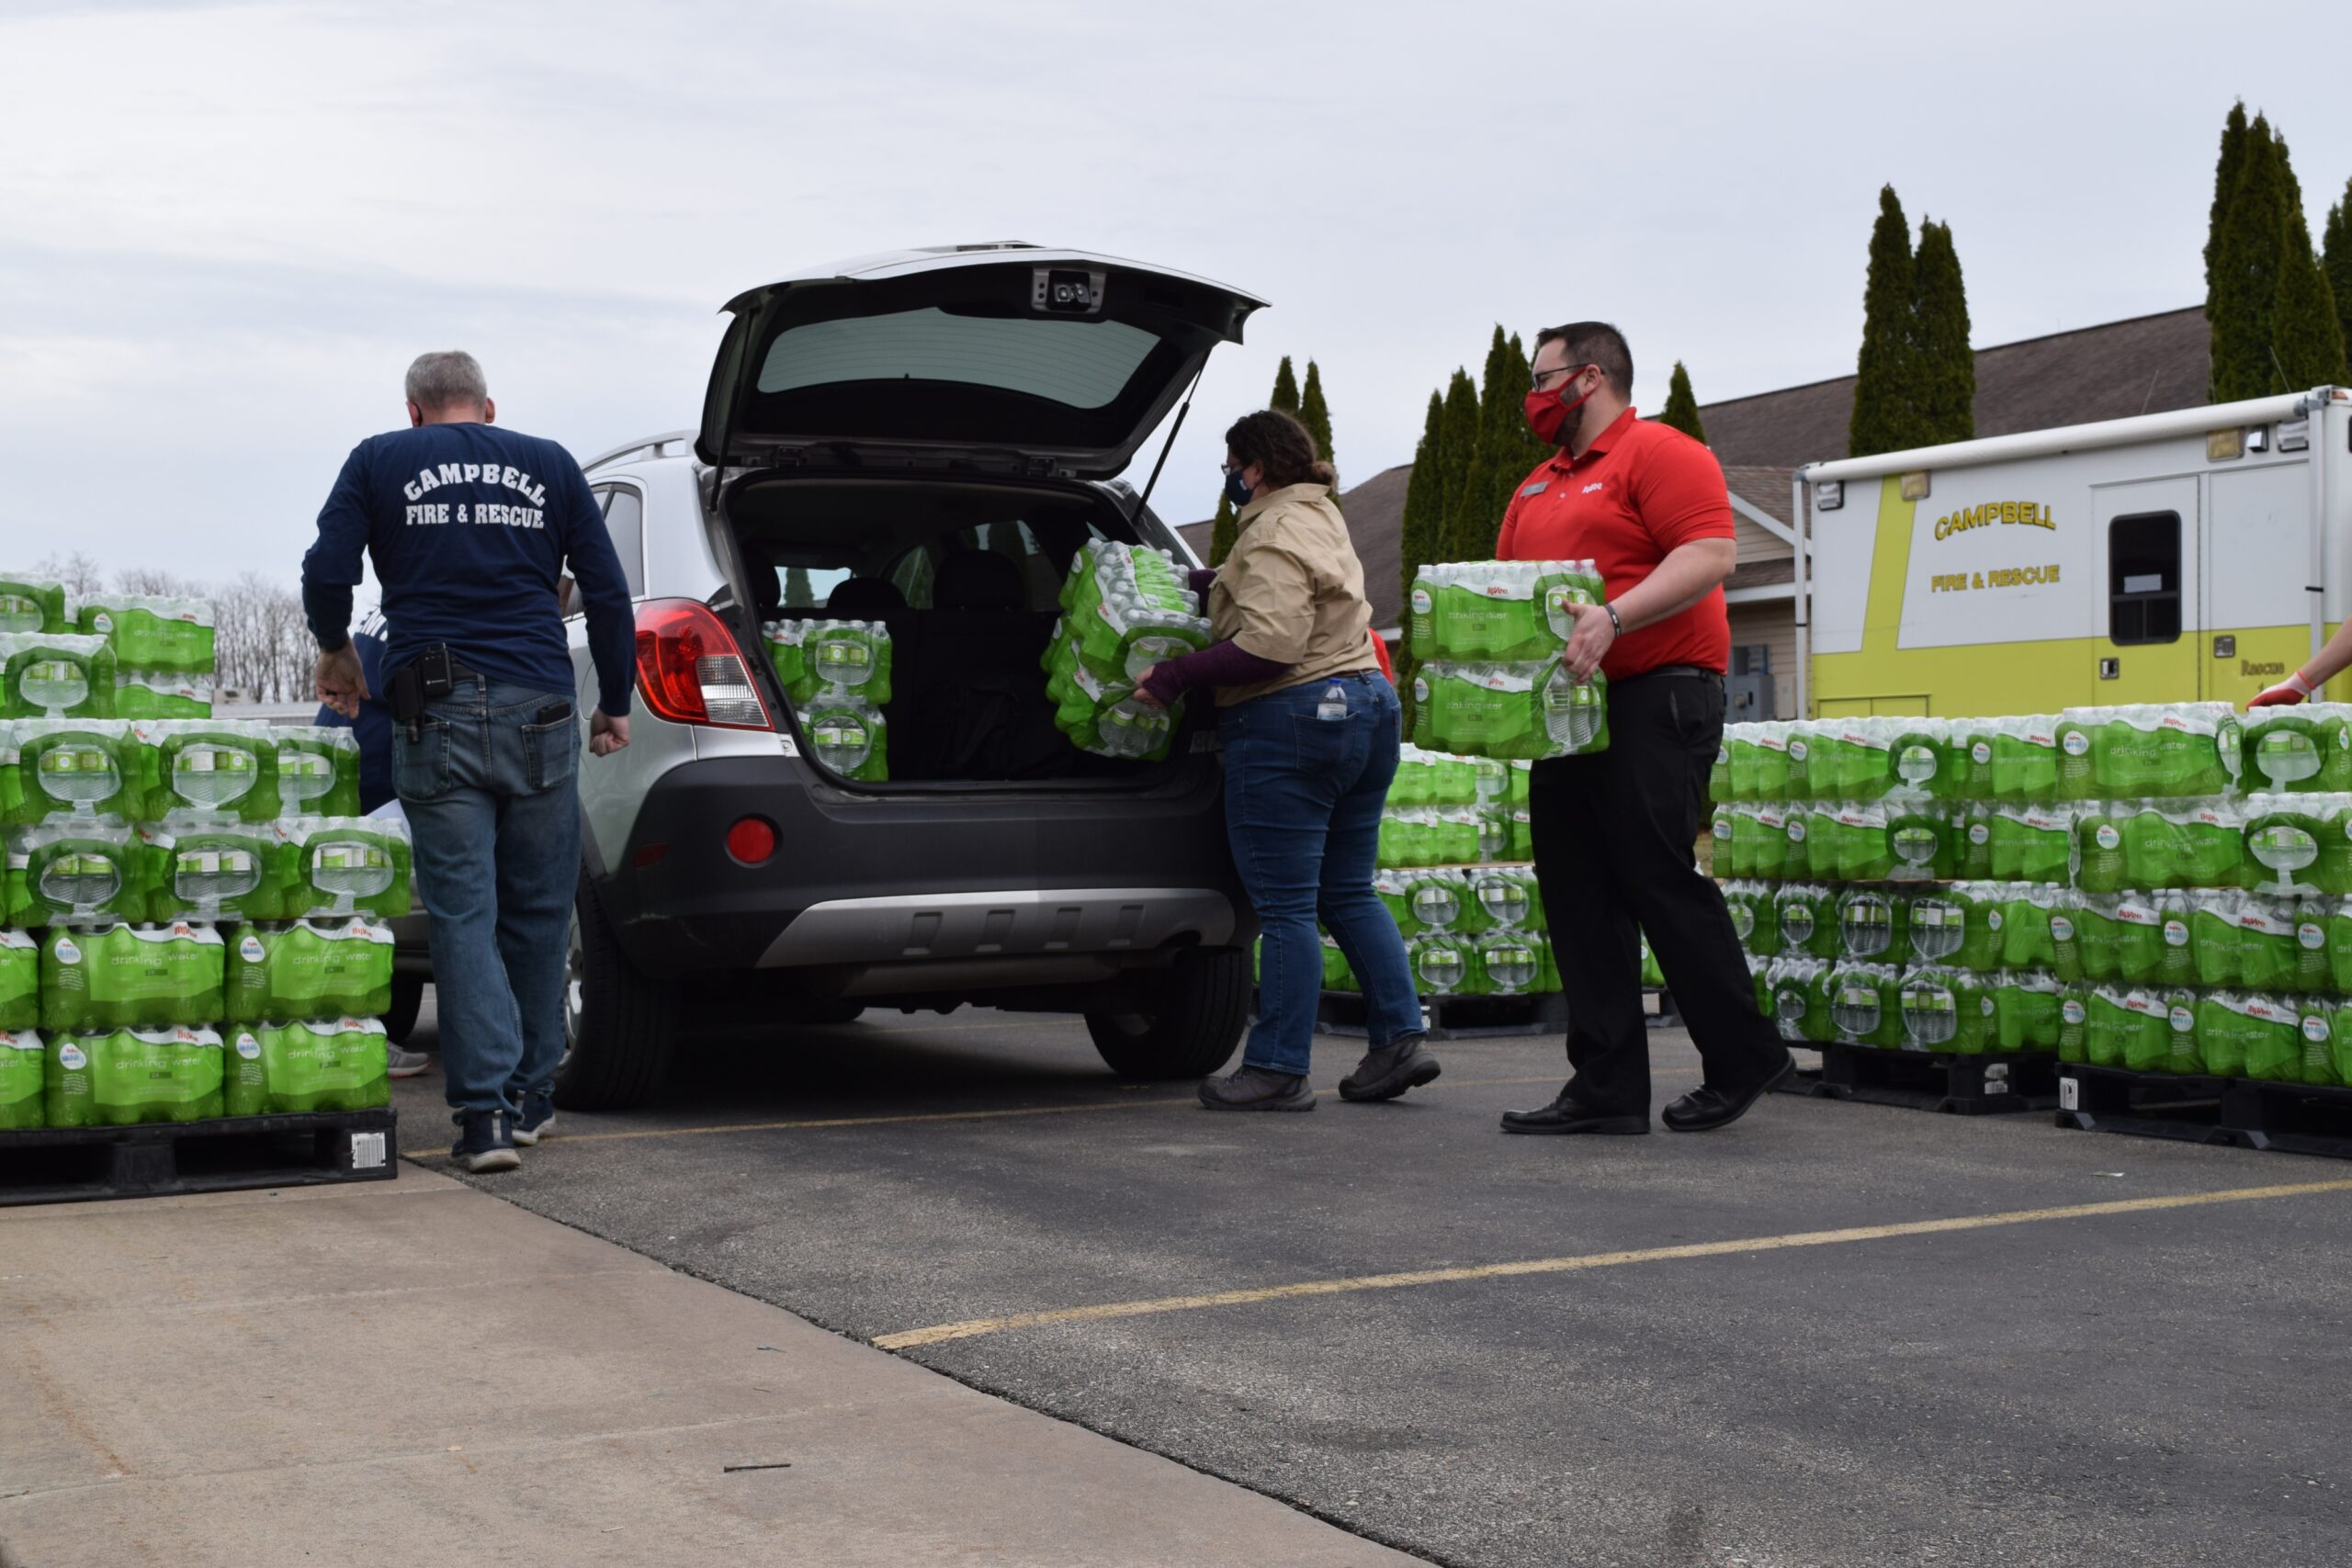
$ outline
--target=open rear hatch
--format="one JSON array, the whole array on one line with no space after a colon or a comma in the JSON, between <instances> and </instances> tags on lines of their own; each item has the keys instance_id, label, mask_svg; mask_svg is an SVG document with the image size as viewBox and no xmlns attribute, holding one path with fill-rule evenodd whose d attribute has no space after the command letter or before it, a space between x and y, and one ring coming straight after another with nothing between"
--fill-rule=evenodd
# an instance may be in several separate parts
<instances>
[{"instance_id":1,"label":"open rear hatch","mask_svg":"<svg viewBox=\"0 0 2352 1568\"><path fill-rule=\"evenodd\" d=\"M1227 287L1136 262L1008 243L907 252L848 262L747 291L727 304L732 318L714 364L695 451L721 470L819 461L954 464L1102 479L1119 473L1191 383L1217 342L1240 342L1244 320L1263 302Z\"/></svg>"}]
</instances>

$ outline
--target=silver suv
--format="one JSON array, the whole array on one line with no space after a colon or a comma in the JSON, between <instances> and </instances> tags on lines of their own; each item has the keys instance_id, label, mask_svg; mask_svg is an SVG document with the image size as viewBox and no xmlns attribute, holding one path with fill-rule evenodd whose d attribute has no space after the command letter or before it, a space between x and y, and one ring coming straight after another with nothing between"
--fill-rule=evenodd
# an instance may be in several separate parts
<instances>
[{"instance_id":1,"label":"silver suv","mask_svg":"<svg viewBox=\"0 0 2352 1568\"><path fill-rule=\"evenodd\" d=\"M960 1005L1082 1014L1105 1062L1130 1077L1200 1077L1227 1060L1247 1019L1252 921L1227 849L1214 726L1198 703L1162 763L1082 754L1056 730L1041 663L1065 572L1090 539L1186 548L1115 476L1261 301L1194 276L1088 254L991 243L868 257L752 289L733 299L698 431L649 437L587 465L636 598L638 696L630 748L582 768L583 860L571 938L570 1051L557 1082L565 1104L605 1108L640 1102L657 1088L686 1022L842 1022L869 1006L945 1010ZM826 617L884 623L891 636L893 699L885 706L888 782L856 782L822 764L764 656L763 623ZM596 685L577 619L571 638L583 712Z\"/></svg>"}]
</instances>

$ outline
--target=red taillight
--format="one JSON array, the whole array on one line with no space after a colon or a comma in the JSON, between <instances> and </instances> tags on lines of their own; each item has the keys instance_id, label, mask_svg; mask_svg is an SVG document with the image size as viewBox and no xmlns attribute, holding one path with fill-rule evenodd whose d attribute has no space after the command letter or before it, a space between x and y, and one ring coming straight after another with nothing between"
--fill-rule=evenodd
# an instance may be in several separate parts
<instances>
[{"instance_id":1,"label":"red taillight","mask_svg":"<svg viewBox=\"0 0 2352 1568\"><path fill-rule=\"evenodd\" d=\"M763 863L774 854L777 842L776 829L770 823L757 817L746 817L737 820L729 829L725 840L729 854L742 863L754 865Z\"/></svg>"},{"instance_id":2,"label":"red taillight","mask_svg":"<svg viewBox=\"0 0 2352 1568\"><path fill-rule=\"evenodd\" d=\"M717 615L707 606L693 601L670 599L643 602L636 610L636 646L639 689L649 711L670 721L716 727L768 729L774 725L741 652Z\"/></svg>"}]
</instances>

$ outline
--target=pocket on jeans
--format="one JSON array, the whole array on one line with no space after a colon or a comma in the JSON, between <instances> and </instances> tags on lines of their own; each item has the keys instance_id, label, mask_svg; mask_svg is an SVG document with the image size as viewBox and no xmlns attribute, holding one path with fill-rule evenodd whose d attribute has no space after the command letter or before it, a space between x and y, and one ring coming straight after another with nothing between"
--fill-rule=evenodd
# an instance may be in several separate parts
<instances>
[{"instance_id":1,"label":"pocket on jeans","mask_svg":"<svg viewBox=\"0 0 2352 1568\"><path fill-rule=\"evenodd\" d=\"M415 739L413 742L406 726L393 724L393 771L396 795L402 800L425 800L437 797L448 790L451 739L450 728L446 722L427 716L420 719Z\"/></svg>"},{"instance_id":2,"label":"pocket on jeans","mask_svg":"<svg viewBox=\"0 0 2352 1568\"><path fill-rule=\"evenodd\" d=\"M533 793L569 784L576 774L580 731L575 718L568 717L549 723L524 725L521 730L529 786Z\"/></svg>"},{"instance_id":3,"label":"pocket on jeans","mask_svg":"<svg viewBox=\"0 0 2352 1568\"><path fill-rule=\"evenodd\" d=\"M1323 720L1310 711L1291 716L1298 766L1306 773L1351 777L1362 766L1365 728L1362 714L1352 714L1345 720Z\"/></svg>"}]
</instances>

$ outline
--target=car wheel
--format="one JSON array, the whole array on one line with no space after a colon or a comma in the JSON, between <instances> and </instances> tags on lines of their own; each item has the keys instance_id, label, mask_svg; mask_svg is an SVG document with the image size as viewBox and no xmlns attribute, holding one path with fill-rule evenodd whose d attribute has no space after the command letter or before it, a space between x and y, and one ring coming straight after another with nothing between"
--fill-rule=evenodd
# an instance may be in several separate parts
<instances>
[{"instance_id":1,"label":"car wheel","mask_svg":"<svg viewBox=\"0 0 2352 1568\"><path fill-rule=\"evenodd\" d=\"M678 1034L679 1010L675 987L640 975L621 951L593 884L583 873L578 886L567 942L565 999L566 1052L555 1074L554 1093L561 1108L582 1110L621 1109L642 1104L657 1091L669 1066Z\"/></svg>"},{"instance_id":2,"label":"car wheel","mask_svg":"<svg viewBox=\"0 0 2352 1568\"><path fill-rule=\"evenodd\" d=\"M1209 1076L1233 1055L1247 1021L1251 982L1246 952L1222 949L1182 953L1149 998L1150 1011L1090 1011L1085 1017L1091 1037L1105 1063L1121 1077L1138 1079L1190 1078Z\"/></svg>"},{"instance_id":3,"label":"car wheel","mask_svg":"<svg viewBox=\"0 0 2352 1568\"><path fill-rule=\"evenodd\" d=\"M388 1037L395 1043L404 1044L413 1032L420 1014L425 976L396 972L391 978L390 1002L382 1021Z\"/></svg>"}]
</instances>

